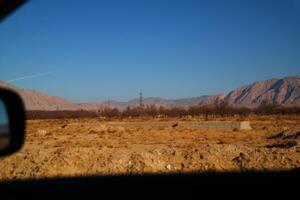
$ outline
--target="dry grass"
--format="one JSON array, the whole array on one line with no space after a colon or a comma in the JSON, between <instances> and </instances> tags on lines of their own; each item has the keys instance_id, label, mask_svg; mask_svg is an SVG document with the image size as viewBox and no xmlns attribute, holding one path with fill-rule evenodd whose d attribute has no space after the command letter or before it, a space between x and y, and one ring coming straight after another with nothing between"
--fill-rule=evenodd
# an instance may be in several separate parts
<instances>
[{"instance_id":1,"label":"dry grass","mask_svg":"<svg viewBox=\"0 0 300 200\"><path fill-rule=\"evenodd\" d=\"M275 143L280 143L282 139L269 139L267 138L280 131L295 129L300 130L300 116L249 116L245 119L250 120L253 130L248 131L200 129L179 125L173 129L172 124L185 121L205 120L200 118L170 118L160 119L144 118L123 120L123 124L118 120L107 121L96 119L40 120L27 121L26 142L21 151L9 157L1 158L0 163L0 176L1 180L8 179L35 178L61 176L75 176L99 174L107 174L157 172L180 172L213 170L218 171L241 170L253 169L268 170L291 169L300 167L300 145L287 148L267 148L266 146ZM170 125L158 126L152 126L152 121L167 121ZM124 125L124 122L144 122L143 126ZM245 120L238 117L233 117L229 119L220 118L216 120ZM296 138L292 140L298 143L299 139Z\"/></svg>"}]
</instances>

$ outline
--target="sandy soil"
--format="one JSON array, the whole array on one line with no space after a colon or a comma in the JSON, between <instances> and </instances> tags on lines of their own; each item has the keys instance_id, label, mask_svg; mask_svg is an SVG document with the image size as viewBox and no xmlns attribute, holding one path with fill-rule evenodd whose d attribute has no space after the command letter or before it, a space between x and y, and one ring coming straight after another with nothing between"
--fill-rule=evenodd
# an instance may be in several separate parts
<instances>
[{"instance_id":1,"label":"sandy soil","mask_svg":"<svg viewBox=\"0 0 300 200\"><path fill-rule=\"evenodd\" d=\"M251 169L266 170L275 170L300 168L300 116L281 116L259 117L248 117L254 130L240 131L235 130L205 129L188 127L188 122L200 120L195 118L181 119L163 119L166 123L161 126L154 126L152 121L162 121L162 119L151 120L143 119L127 119L120 123L116 120L112 121L106 121L102 119L43 120L27 121L26 141L22 150L14 155L0 159L0 180L65 176L79 176L84 175L146 173L206 171L211 170L216 171L247 170ZM143 121L143 126L129 124L132 121ZM237 118L220 118L219 120L241 120ZM179 126L173 127L174 123ZM184 126L180 123L184 121Z\"/></svg>"}]
</instances>

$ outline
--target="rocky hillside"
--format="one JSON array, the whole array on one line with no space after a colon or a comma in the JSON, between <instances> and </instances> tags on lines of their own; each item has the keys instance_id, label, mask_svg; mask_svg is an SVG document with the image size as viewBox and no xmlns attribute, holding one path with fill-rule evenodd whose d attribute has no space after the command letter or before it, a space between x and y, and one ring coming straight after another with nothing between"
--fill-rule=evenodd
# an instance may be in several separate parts
<instances>
[{"instance_id":1,"label":"rocky hillside","mask_svg":"<svg viewBox=\"0 0 300 200\"><path fill-rule=\"evenodd\" d=\"M258 81L248 85L243 86L232 91L225 97L225 100L234 105L244 105L248 106L261 104L260 103L265 100L269 102L282 104L289 105L300 105L300 76L294 76L292 77L287 77L280 79L273 78L273 79L262 81Z\"/></svg>"},{"instance_id":2,"label":"rocky hillside","mask_svg":"<svg viewBox=\"0 0 300 200\"><path fill-rule=\"evenodd\" d=\"M212 96L207 95L198 97L185 98L181 99L175 99L173 100L156 97L152 97L146 98L144 99L143 103L145 106L150 105L163 106L167 108L178 107L185 107L202 104L213 104L219 101L224 99L225 95L226 94L219 94L215 95L210 95ZM109 104L113 107L115 107L123 109L129 106L132 107L139 106L139 99L134 99L127 102L121 102L113 101Z\"/></svg>"},{"instance_id":3,"label":"rocky hillside","mask_svg":"<svg viewBox=\"0 0 300 200\"><path fill-rule=\"evenodd\" d=\"M39 92L32 90L19 88L13 85L3 81L0 81L0 87L4 88L8 88L13 90L20 94L25 104L26 109L29 110L77 110L81 109L80 106L74 103L61 98L60 97L52 96Z\"/></svg>"},{"instance_id":4,"label":"rocky hillside","mask_svg":"<svg viewBox=\"0 0 300 200\"><path fill-rule=\"evenodd\" d=\"M231 104L237 106L254 106L258 105L265 100L269 102L287 105L300 105L300 76L295 76L291 77L287 77L280 79L273 78L268 80L255 82L251 84L243 86L233 90L227 94L207 95L196 97L171 100L155 97L144 98L144 105L151 105L162 106L170 108L175 107L186 107L196 105L213 104L222 100L228 101ZM58 97L52 96L39 92L31 90L19 88L3 81L0 81L0 87L10 88L18 92L23 98L27 110L100 110L106 106L115 107L120 109L124 109L129 106L134 107L139 105L139 99L134 99L127 102L112 101L109 103L75 103Z\"/></svg>"}]
</instances>

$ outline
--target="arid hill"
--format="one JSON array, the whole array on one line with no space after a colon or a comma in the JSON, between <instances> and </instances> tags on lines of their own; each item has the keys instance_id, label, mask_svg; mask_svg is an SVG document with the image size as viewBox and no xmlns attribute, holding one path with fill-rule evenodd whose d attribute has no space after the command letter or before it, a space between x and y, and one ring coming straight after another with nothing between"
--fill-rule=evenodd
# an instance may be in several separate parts
<instances>
[{"instance_id":1,"label":"arid hill","mask_svg":"<svg viewBox=\"0 0 300 200\"><path fill-rule=\"evenodd\" d=\"M219 94L215 95L206 95L198 97L185 98L181 99L175 99L173 100L169 99L165 99L157 97L153 97L145 98L143 101L144 105L151 105L162 106L167 108L180 107L187 107L195 105L204 104L213 104L219 101L224 99L225 95L226 94ZM110 103L111 106L123 109L129 106L134 107L139 106L139 99L134 99L127 102L117 102L115 101Z\"/></svg>"},{"instance_id":2,"label":"arid hill","mask_svg":"<svg viewBox=\"0 0 300 200\"><path fill-rule=\"evenodd\" d=\"M300 76L294 76L292 77L287 77L280 79L275 78L268 80L255 82L251 84L243 86L232 91L225 97L225 100L232 104L237 105L244 105L248 106L260 104L264 100L268 102L289 105L300 105Z\"/></svg>"},{"instance_id":3,"label":"arid hill","mask_svg":"<svg viewBox=\"0 0 300 200\"><path fill-rule=\"evenodd\" d=\"M300 105L300 76L295 76L291 77L287 77L280 79L273 78L268 80L255 82L251 84L243 86L233 90L229 94L206 95L197 97L178 99L173 100L156 97L144 98L144 105L150 105L163 106L167 108L180 107L186 107L196 105L213 104L222 100L228 101L231 104L237 106L254 106L258 105L265 100L269 102L287 105ZM75 103L56 96L52 96L36 91L26 89L22 89L3 81L0 81L0 87L10 88L20 93L25 103L27 110L101 110L104 106L109 106L112 108L124 109L129 106L134 107L139 105L139 99L134 99L127 102L112 101L108 103Z\"/></svg>"},{"instance_id":4,"label":"arid hill","mask_svg":"<svg viewBox=\"0 0 300 200\"><path fill-rule=\"evenodd\" d=\"M24 102L25 106L27 110L80 110L81 108L80 106L76 104L59 97L53 96L48 95L43 93L32 90L19 88L13 85L3 81L0 81L0 87L4 88L8 88L13 90L20 94Z\"/></svg>"}]
</instances>

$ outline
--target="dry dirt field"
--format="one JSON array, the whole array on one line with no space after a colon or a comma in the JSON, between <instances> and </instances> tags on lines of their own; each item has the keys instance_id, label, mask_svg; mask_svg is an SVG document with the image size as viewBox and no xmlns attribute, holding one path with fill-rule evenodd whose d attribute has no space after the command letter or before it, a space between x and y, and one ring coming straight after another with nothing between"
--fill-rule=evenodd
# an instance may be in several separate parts
<instances>
[{"instance_id":1,"label":"dry dirt field","mask_svg":"<svg viewBox=\"0 0 300 200\"><path fill-rule=\"evenodd\" d=\"M65 176L100 175L109 174L154 173L182 172L227 171L236 170L240 171L253 169L262 170L275 170L300 168L300 116L273 116L263 117L251 116L246 119L251 121L252 130L224 130L211 128L207 129L189 127L189 122L203 120L195 118L175 119L133 119L108 121L101 119L38 120L28 121L27 126L25 145L21 151L11 156L0 159L0 180ZM215 120L241 120L237 118L220 118ZM158 121L166 121L159 125Z\"/></svg>"}]
</instances>

